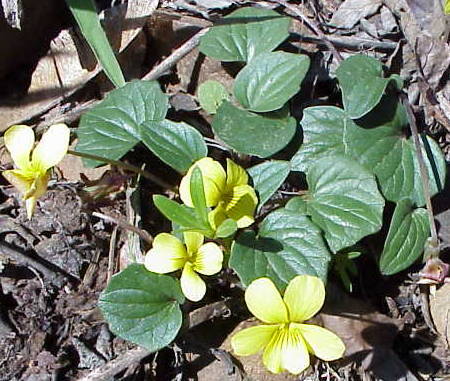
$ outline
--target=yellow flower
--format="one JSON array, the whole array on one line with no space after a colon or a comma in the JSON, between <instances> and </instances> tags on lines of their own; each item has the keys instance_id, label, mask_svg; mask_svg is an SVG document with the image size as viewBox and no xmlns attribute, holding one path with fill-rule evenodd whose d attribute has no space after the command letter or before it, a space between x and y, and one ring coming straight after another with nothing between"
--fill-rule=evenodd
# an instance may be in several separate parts
<instances>
[{"instance_id":1,"label":"yellow flower","mask_svg":"<svg viewBox=\"0 0 450 381\"><path fill-rule=\"evenodd\" d=\"M28 218L31 219L36 205L37 199L46 192L49 178L49 169L59 163L63 158L67 152L69 144L70 134L69 128L64 124L57 124L50 127L43 135L41 140L33 150L35 139L33 128L25 125L16 125L9 128L4 134L5 146L10 153L13 161L17 169L9 170L2 172L3 176L22 193L25 201Z\"/></svg>"},{"instance_id":2,"label":"yellow flower","mask_svg":"<svg viewBox=\"0 0 450 381\"><path fill-rule=\"evenodd\" d=\"M221 249L215 243L209 242L204 244L204 237L200 233L192 232L184 232L185 245L177 238L167 233L162 233L157 235L154 240L152 249L146 254L145 261L145 267L150 271L162 274L168 273L182 269L182 272L180 281L182 290L187 299L194 301L198 301L202 299L206 291L206 287L205 283L197 273L205 275L213 275L219 272L222 268L223 256Z\"/></svg>"},{"instance_id":3,"label":"yellow flower","mask_svg":"<svg viewBox=\"0 0 450 381\"><path fill-rule=\"evenodd\" d=\"M215 230L225 219L230 218L236 221L238 227L243 228L251 225L254 221L254 214L258 201L255 191L248 183L248 176L245 170L227 158L227 169L226 173L220 163L207 156L194 163L182 180L180 184L180 196L182 201L188 206L193 206L190 191L190 181L193 169L197 166L201 171L203 180L206 203L208 207L217 207L209 214L209 219L212 226Z\"/></svg>"},{"instance_id":4,"label":"yellow flower","mask_svg":"<svg viewBox=\"0 0 450 381\"><path fill-rule=\"evenodd\" d=\"M450 0L446 0L444 7L444 13L448 15L449 13L450 15Z\"/></svg>"},{"instance_id":5,"label":"yellow flower","mask_svg":"<svg viewBox=\"0 0 450 381\"><path fill-rule=\"evenodd\" d=\"M245 293L246 303L251 313L265 324L244 329L233 336L231 343L233 349L236 354L242 356L252 355L264 349L263 362L269 371L276 373L287 371L293 374L298 374L305 370L310 364L309 352L326 361L336 360L344 355L345 347L340 338L328 330L318 326L302 323L309 319L319 311L323 304L325 296L325 289L322 281L316 277L301 274L290 281L282 298L278 290L269 278L259 278L250 284Z\"/></svg>"}]
</instances>

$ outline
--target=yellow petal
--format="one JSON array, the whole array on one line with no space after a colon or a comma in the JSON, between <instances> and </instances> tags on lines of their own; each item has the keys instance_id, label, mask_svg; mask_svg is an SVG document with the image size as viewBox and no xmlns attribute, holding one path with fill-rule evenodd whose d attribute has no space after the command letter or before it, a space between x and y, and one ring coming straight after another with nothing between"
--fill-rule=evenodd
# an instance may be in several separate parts
<instances>
[{"instance_id":1,"label":"yellow petal","mask_svg":"<svg viewBox=\"0 0 450 381\"><path fill-rule=\"evenodd\" d=\"M30 154L34 144L35 138L33 129L25 125L16 125L11 127L5 132L4 137L4 141L6 147L10 153L13 160L16 166L21 169L25 169L29 167L30 163Z\"/></svg>"},{"instance_id":2,"label":"yellow petal","mask_svg":"<svg viewBox=\"0 0 450 381\"><path fill-rule=\"evenodd\" d=\"M192 256L200 248L204 241L204 237L202 234L195 232L187 232L183 233L185 245L186 245L189 256Z\"/></svg>"},{"instance_id":3,"label":"yellow petal","mask_svg":"<svg viewBox=\"0 0 450 381\"><path fill-rule=\"evenodd\" d=\"M179 239L167 233L161 233L156 236L153 243L153 248L146 254L144 263L146 268L150 271L163 274L175 271L183 267L188 257L185 247Z\"/></svg>"},{"instance_id":4,"label":"yellow petal","mask_svg":"<svg viewBox=\"0 0 450 381\"><path fill-rule=\"evenodd\" d=\"M244 329L238 332L232 337L231 341L231 345L235 354L239 356L246 356L254 354L258 352L268 345L273 335L278 329L279 325L260 325Z\"/></svg>"},{"instance_id":5,"label":"yellow petal","mask_svg":"<svg viewBox=\"0 0 450 381\"><path fill-rule=\"evenodd\" d=\"M234 186L247 185L248 183L248 176L245 170L240 166L235 163L231 160L227 158L227 176L226 181L227 191L231 190Z\"/></svg>"},{"instance_id":6,"label":"yellow petal","mask_svg":"<svg viewBox=\"0 0 450 381\"><path fill-rule=\"evenodd\" d=\"M214 231L228 218L226 214L225 209L222 202L220 202L217 207L212 210L212 211L208 213L208 220L211 226Z\"/></svg>"},{"instance_id":7,"label":"yellow petal","mask_svg":"<svg viewBox=\"0 0 450 381\"><path fill-rule=\"evenodd\" d=\"M225 189L226 181L226 174L221 164L209 157L205 157L193 164L186 175L182 178L179 191L181 200L188 206L193 207L190 191L190 180L192 172L195 167L199 167L202 173L206 203L208 207L213 207L219 202Z\"/></svg>"},{"instance_id":8,"label":"yellow petal","mask_svg":"<svg viewBox=\"0 0 450 381\"><path fill-rule=\"evenodd\" d=\"M196 253L194 257L193 269L197 272L204 275L212 275L218 273L222 269L223 255L222 251L218 245L212 242L208 242L200 247Z\"/></svg>"},{"instance_id":9,"label":"yellow petal","mask_svg":"<svg viewBox=\"0 0 450 381\"><path fill-rule=\"evenodd\" d=\"M206 285L204 281L200 277L193 269L191 263L186 263L183 269L180 281L182 291L185 296L188 300L196 302L201 300L204 296L206 292Z\"/></svg>"},{"instance_id":10,"label":"yellow petal","mask_svg":"<svg viewBox=\"0 0 450 381\"><path fill-rule=\"evenodd\" d=\"M339 337L327 329L315 325L305 324L296 324L299 328L304 339L309 348L310 352L319 358L326 361L330 361L338 359L342 357L345 351L345 345Z\"/></svg>"},{"instance_id":11,"label":"yellow petal","mask_svg":"<svg viewBox=\"0 0 450 381\"><path fill-rule=\"evenodd\" d=\"M325 289L322 280L316 277L308 275L299 275L290 281L284 293L284 299L289 311L290 321L295 322L302 322L314 316L321 308L324 302L325 296Z\"/></svg>"},{"instance_id":12,"label":"yellow petal","mask_svg":"<svg viewBox=\"0 0 450 381\"><path fill-rule=\"evenodd\" d=\"M26 199L25 203L27 214L27 218L30 219L31 219L35 209L37 201L37 197L36 197L33 196Z\"/></svg>"},{"instance_id":13,"label":"yellow petal","mask_svg":"<svg viewBox=\"0 0 450 381\"><path fill-rule=\"evenodd\" d=\"M226 212L229 218L235 220L239 228L243 228L251 225L254 221L254 215L258 201L256 194L253 188L248 185L241 185L233 188L231 192L227 194L225 199L226 205Z\"/></svg>"},{"instance_id":14,"label":"yellow petal","mask_svg":"<svg viewBox=\"0 0 450 381\"><path fill-rule=\"evenodd\" d=\"M276 373L287 371L293 374L298 374L308 368L310 361L307 347L299 331L291 328L282 328L272 338L271 342L267 346L263 355L263 362L269 371Z\"/></svg>"},{"instance_id":15,"label":"yellow petal","mask_svg":"<svg viewBox=\"0 0 450 381\"><path fill-rule=\"evenodd\" d=\"M12 184L16 188L18 189L21 194L26 194L30 190L32 185L34 181L34 177L26 176L22 170L8 170L2 172L2 174L8 182Z\"/></svg>"},{"instance_id":16,"label":"yellow petal","mask_svg":"<svg viewBox=\"0 0 450 381\"><path fill-rule=\"evenodd\" d=\"M57 124L51 126L43 135L33 152L32 157L32 165L37 168L43 171L46 171L60 162L66 154L69 146L70 134L69 128L64 124Z\"/></svg>"},{"instance_id":17,"label":"yellow petal","mask_svg":"<svg viewBox=\"0 0 450 381\"><path fill-rule=\"evenodd\" d=\"M272 324L275 323L288 323L288 312L279 292L272 281L268 278L260 278L253 281L248 287L245 293L245 300L248 308L253 315L260 320L266 323Z\"/></svg>"}]
</instances>

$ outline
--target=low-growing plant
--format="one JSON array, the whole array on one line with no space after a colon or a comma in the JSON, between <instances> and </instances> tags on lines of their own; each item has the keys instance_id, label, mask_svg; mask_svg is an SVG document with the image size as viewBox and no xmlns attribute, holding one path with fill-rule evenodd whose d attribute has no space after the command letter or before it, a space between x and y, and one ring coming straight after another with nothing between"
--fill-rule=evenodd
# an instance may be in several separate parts
<instances>
[{"instance_id":1,"label":"low-growing plant","mask_svg":"<svg viewBox=\"0 0 450 381\"><path fill-rule=\"evenodd\" d=\"M216 138L232 152L224 166L209 155L205 138L191 125L166 119L169 103L159 84L153 81L132 81L111 92L104 100L82 116L77 132L78 139L77 152L99 160L85 159L86 166L97 166L101 157L106 161L118 160L139 143L143 144L164 163L180 173L179 202L163 195L155 195L152 202L171 223L174 231L157 234L144 262L132 264L114 276L100 297L99 306L113 333L155 352L172 342L182 326L182 306L186 298L196 302L207 296L210 277L221 277L221 268L234 270L250 311L265 324L236 334L231 342L237 355L246 355L264 349L264 362L270 371L299 373L309 365L308 349L324 360L334 360L343 354L343 344L335 335L321 328L302 324L321 309L325 292L324 285L332 268L338 273L347 289L351 290L351 276L356 270L352 260L366 251L355 253L354 246L364 238L381 230L386 200L396 204L379 262L380 273L387 275L406 269L421 256L430 233L420 168L415 146L408 134L408 117L398 95L403 83L397 76L384 77L382 63L366 55L350 56L339 65L336 76L342 95L342 106L322 105L304 108L300 122L291 115L292 107L300 107L290 101L299 91L310 65L308 55L284 52L279 46L289 37L290 19L271 10L244 7L227 16L202 37L199 48L204 55L225 62L235 62L241 66L232 90L215 81L208 81L198 87L199 104L212 118L211 128ZM433 138L421 135L431 197L440 191L445 180L445 161ZM306 187L277 206L270 200L290 174L293 178L305 175ZM298 148L292 156L287 146ZM256 330L263 336L255 339ZM257 164L247 168L249 162Z\"/></svg>"}]
</instances>

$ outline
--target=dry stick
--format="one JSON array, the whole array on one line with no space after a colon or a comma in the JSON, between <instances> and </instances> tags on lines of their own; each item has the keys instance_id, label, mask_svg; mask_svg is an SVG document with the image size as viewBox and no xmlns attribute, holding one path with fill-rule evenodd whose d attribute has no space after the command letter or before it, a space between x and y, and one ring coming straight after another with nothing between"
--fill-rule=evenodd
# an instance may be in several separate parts
<instances>
[{"instance_id":1,"label":"dry stick","mask_svg":"<svg viewBox=\"0 0 450 381\"><path fill-rule=\"evenodd\" d=\"M338 62L342 62L343 58L336 48L330 41L326 35L324 34L315 21L307 17L296 7L283 0L269 0L270 2L279 4L289 10L301 19L319 38L323 40L323 41L335 57Z\"/></svg>"},{"instance_id":2,"label":"dry stick","mask_svg":"<svg viewBox=\"0 0 450 381\"><path fill-rule=\"evenodd\" d=\"M146 178L153 182L159 186L166 189L173 189L173 186L167 183L156 176L142 169L127 163L120 161L107 158L91 154L79 152L78 151L68 150L67 153L76 156L108 163L112 165L126 169L141 175Z\"/></svg>"},{"instance_id":3,"label":"dry stick","mask_svg":"<svg viewBox=\"0 0 450 381\"><path fill-rule=\"evenodd\" d=\"M123 371L133 364L140 361L151 354L152 352L143 348L135 348L126 352L102 366L93 370L90 374L89 374L78 381L105 381L110 379L119 373ZM189 322L188 327L192 328L200 324L209 320L225 314L230 311L226 301L219 301L205 306L193 311L189 314Z\"/></svg>"},{"instance_id":4,"label":"dry stick","mask_svg":"<svg viewBox=\"0 0 450 381\"><path fill-rule=\"evenodd\" d=\"M185 56L198 46L201 37L206 34L209 28L204 28L198 32L181 46L173 51L173 53L171 54L142 78L144 80L154 80L160 77L164 74Z\"/></svg>"},{"instance_id":5,"label":"dry stick","mask_svg":"<svg viewBox=\"0 0 450 381\"><path fill-rule=\"evenodd\" d=\"M101 219L115 224L124 229L129 230L137 234L144 240L150 244L154 243L153 242L153 237L147 232L132 225L127 222L117 218L100 213L96 212L93 212L92 215Z\"/></svg>"},{"instance_id":6,"label":"dry stick","mask_svg":"<svg viewBox=\"0 0 450 381\"><path fill-rule=\"evenodd\" d=\"M414 114L410 105L406 94L402 92L400 95L403 104L406 110L413 139L415 147L417 157L419 165L419 169L426 206L429 221L431 232L431 239L433 247L438 245L438 238L436 226L434 218L433 209L431 201L430 192L430 182L420 142L418 131Z\"/></svg>"},{"instance_id":7,"label":"dry stick","mask_svg":"<svg viewBox=\"0 0 450 381\"><path fill-rule=\"evenodd\" d=\"M108 285L114 272L114 258L116 243L117 236L118 226L116 225L113 230L110 241L109 250L108 260L107 277L107 282L106 282Z\"/></svg>"}]
</instances>

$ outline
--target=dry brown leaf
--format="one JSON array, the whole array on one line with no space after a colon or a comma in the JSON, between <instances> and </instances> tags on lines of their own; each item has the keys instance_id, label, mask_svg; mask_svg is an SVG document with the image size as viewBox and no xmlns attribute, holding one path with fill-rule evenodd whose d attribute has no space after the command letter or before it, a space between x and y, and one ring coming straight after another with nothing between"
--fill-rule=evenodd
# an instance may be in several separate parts
<instances>
[{"instance_id":1,"label":"dry brown leaf","mask_svg":"<svg viewBox=\"0 0 450 381\"><path fill-rule=\"evenodd\" d=\"M447 350L450 348L450 283L446 283L441 287L437 290L435 294L430 296L430 309L434 324Z\"/></svg>"},{"instance_id":2,"label":"dry brown leaf","mask_svg":"<svg viewBox=\"0 0 450 381\"><path fill-rule=\"evenodd\" d=\"M379 9L382 4L382 0L346 0L338 9L334 14L330 22L330 24L340 28L351 29L363 18L370 16L375 13Z\"/></svg>"}]
</instances>

